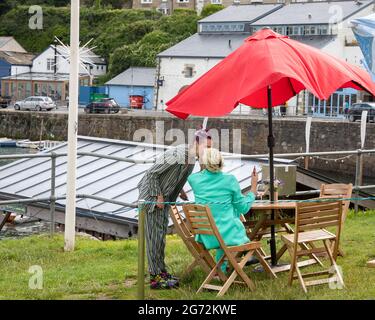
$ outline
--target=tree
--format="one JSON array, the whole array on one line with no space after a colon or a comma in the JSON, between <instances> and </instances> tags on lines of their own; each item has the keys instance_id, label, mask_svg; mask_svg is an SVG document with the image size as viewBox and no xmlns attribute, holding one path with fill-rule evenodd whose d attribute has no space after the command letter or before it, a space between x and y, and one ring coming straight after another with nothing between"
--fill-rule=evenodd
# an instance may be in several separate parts
<instances>
[{"instance_id":1,"label":"tree","mask_svg":"<svg viewBox=\"0 0 375 320\"><path fill-rule=\"evenodd\" d=\"M209 4L205 6L204 6L201 13L201 18L203 18L213 14L225 8L223 5L213 4Z\"/></svg>"},{"instance_id":2,"label":"tree","mask_svg":"<svg viewBox=\"0 0 375 320\"><path fill-rule=\"evenodd\" d=\"M110 59L110 74L114 76L122 72L132 66L139 66L152 67L156 65L156 57L158 53L166 49L172 45L171 38L169 34L159 30L156 30L144 36L141 40L136 43L124 46L115 50Z\"/></svg>"},{"instance_id":3,"label":"tree","mask_svg":"<svg viewBox=\"0 0 375 320\"><path fill-rule=\"evenodd\" d=\"M126 9L116 10L105 7L111 0L102 0L101 4L105 8L96 8L90 5L96 0L85 0L85 6L81 8L80 31L81 44L93 39L91 45L96 47L93 52L109 60L109 76L115 76L131 66L156 66L156 55L196 32L196 25L199 18L194 10L177 10L170 16L165 16L155 10L130 10ZM1 17L0 36L14 36L27 51L37 54L43 51L52 43L55 36L65 43L69 44L70 7L61 7L43 6L43 30L31 30L28 26L29 17L28 6L16 5L9 10ZM24 4L28 1L53 2L55 0L21 0ZM127 4L128 0L121 0L122 2Z\"/></svg>"}]
</instances>

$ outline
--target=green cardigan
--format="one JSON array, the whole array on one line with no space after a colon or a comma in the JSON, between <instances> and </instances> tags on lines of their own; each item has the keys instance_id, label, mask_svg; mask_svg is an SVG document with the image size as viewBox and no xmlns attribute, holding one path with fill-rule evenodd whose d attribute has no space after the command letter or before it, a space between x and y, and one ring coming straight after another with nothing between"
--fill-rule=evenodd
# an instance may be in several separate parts
<instances>
[{"instance_id":1,"label":"green cardigan","mask_svg":"<svg viewBox=\"0 0 375 320\"><path fill-rule=\"evenodd\" d=\"M252 204L255 199L255 195L251 192L245 197L241 192L240 186L234 175L220 172L214 173L204 169L203 171L193 174L187 179L193 190L196 204L208 204L210 208L219 231L226 245L239 245L250 242L248 238L243 224L240 220L240 215L248 212ZM220 246L215 236L209 235L196 235L196 241L203 243L206 249L214 249ZM220 204L212 204L212 202L220 202Z\"/></svg>"}]
</instances>

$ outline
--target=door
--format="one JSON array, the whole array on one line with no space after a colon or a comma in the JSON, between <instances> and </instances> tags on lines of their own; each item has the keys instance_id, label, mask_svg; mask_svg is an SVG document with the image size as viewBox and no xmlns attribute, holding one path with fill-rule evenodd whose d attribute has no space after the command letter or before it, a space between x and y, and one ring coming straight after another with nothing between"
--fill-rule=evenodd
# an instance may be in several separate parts
<instances>
[{"instance_id":1,"label":"door","mask_svg":"<svg viewBox=\"0 0 375 320\"><path fill-rule=\"evenodd\" d=\"M42 107L43 99L41 98L34 98L34 108L36 111L37 107Z\"/></svg>"},{"instance_id":2,"label":"door","mask_svg":"<svg viewBox=\"0 0 375 320\"><path fill-rule=\"evenodd\" d=\"M20 109L29 109L30 107L31 102L32 98L27 98L21 102L20 105Z\"/></svg>"}]
</instances>

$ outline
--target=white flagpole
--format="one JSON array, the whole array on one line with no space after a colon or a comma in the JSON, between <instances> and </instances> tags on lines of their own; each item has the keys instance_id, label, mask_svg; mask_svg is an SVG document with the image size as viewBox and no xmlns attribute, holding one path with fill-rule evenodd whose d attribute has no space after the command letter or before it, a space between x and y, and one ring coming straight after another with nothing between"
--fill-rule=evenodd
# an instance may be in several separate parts
<instances>
[{"instance_id":1,"label":"white flagpole","mask_svg":"<svg viewBox=\"0 0 375 320\"><path fill-rule=\"evenodd\" d=\"M306 153L309 153L310 151L310 137L311 127L312 117L308 116L306 120L305 134L306 146ZM305 169L308 169L309 165L309 157L307 156L306 155L304 163Z\"/></svg>"},{"instance_id":2,"label":"white flagpole","mask_svg":"<svg viewBox=\"0 0 375 320\"><path fill-rule=\"evenodd\" d=\"M207 129L208 117L205 117L202 125L202 129Z\"/></svg>"},{"instance_id":3,"label":"white flagpole","mask_svg":"<svg viewBox=\"0 0 375 320\"><path fill-rule=\"evenodd\" d=\"M79 23L80 19L79 15L80 9L80 0L71 0L71 16L70 39L70 67L69 90L69 104L68 127L68 144L67 167L67 182L65 218L65 251L73 251L75 246L76 205L76 174L77 152L78 111L78 98L79 76Z\"/></svg>"},{"instance_id":4,"label":"white flagpole","mask_svg":"<svg viewBox=\"0 0 375 320\"><path fill-rule=\"evenodd\" d=\"M363 112L362 110L361 119L360 135L361 139L361 149L364 149L366 134L366 128L368 112L369 111L365 110Z\"/></svg>"}]
</instances>

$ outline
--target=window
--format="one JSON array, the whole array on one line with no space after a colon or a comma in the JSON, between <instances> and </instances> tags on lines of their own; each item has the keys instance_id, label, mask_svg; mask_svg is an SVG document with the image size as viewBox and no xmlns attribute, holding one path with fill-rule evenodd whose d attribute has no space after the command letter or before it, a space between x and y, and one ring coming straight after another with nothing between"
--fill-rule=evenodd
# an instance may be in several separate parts
<instances>
[{"instance_id":1,"label":"window","mask_svg":"<svg viewBox=\"0 0 375 320\"><path fill-rule=\"evenodd\" d=\"M177 3L189 3L189 0L176 0Z\"/></svg>"},{"instance_id":2,"label":"window","mask_svg":"<svg viewBox=\"0 0 375 320\"><path fill-rule=\"evenodd\" d=\"M193 77L194 73L194 66L190 65L186 65L184 70L183 73L186 78L190 78Z\"/></svg>"},{"instance_id":3,"label":"window","mask_svg":"<svg viewBox=\"0 0 375 320\"><path fill-rule=\"evenodd\" d=\"M10 90L9 83L10 82L5 82L5 90L4 88L5 92L5 96L7 97L10 97L12 94Z\"/></svg>"},{"instance_id":4,"label":"window","mask_svg":"<svg viewBox=\"0 0 375 320\"><path fill-rule=\"evenodd\" d=\"M328 33L328 26L322 25L320 27L320 34L323 35L327 35Z\"/></svg>"},{"instance_id":5,"label":"window","mask_svg":"<svg viewBox=\"0 0 375 320\"><path fill-rule=\"evenodd\" d=\"M152 0L141 0L141 4L151 4L152 2Z\"/></svg>"},{"instance_id":6,"label":"window","mask_svg":"<svg viewBox=\"0 0 375 320\"><path fill-rule=\"evenodd\" d=\"M289 26L287 32L288 35L303 35L303 31L304 27L302 26Z\"/></svg>"},{"instance_id":7,"label":"window","mask_svg":"<svg viewBox=\"0 0 375 320\"><path fill-rule=\"evenodd\" d=\"M57 100L61 100L62 96L62 83L57 83L56 88L57 96Z\"/></svg>"},{"instance_id":8,"label":"window","mask_svg":"<svg viewBox=\"0 0 375 320\"><path fill-rule=\"evenodd\" d=\"M211 3L214 4L222 4L222 0L211 0Z\"/></svg>"},{"instance_id":9,"label":"window","mask_svg":"<svg viewBox=\"0 0 375 320\"><path fill-rule=\"evenodd\" d=\"M241 2L241 0L234 0L233 3L238 4L242 3Z\"/></svg>"},{"instance_id":10,"label":"window","mask_svg":"<svg viewBox=\"0 0 375 320\"><path fill-rule=\"evenodd\" d=\"M26 82L25 93L26 96L31 96L31 82Z\"/></svg>"},{"instance_id":11,"label":"window","mask_svg":"<svg viewBox=\"0 0 375 320\"><path fill-rule=\"evenodd\" d=\"M204 23L202 24L201 25L201 31L203 32L207 32L211 33L216 32L214 33L223 32L244 32L245 28L245 24L241 23L224 23L216 24Z\"/></svg>"},{"instance_id":12,"label":"window","mask_svg":"<svg viewBox=\"0 0 375 320\"><path fill-rule=\"evenodd\" d=\"M47 70L49 71L53 71L54 69L54 59L47 59Z\"/></svg>"},{"instance_id":13,"label":"window","mask_svg":"<svg viewBox=\"0 0 375 320\"><path fill-rule=\"evenodd\" d=\"M286 30L285 32L286 28L284 27L278 26L276 27L271 28L274 30L272 31L274 31L281 34L286 34Z\"/></svg>"},{"instance_id":14,"label":"window","mask_svg":"<svg viewBox=\"0 0 375 320\"><path fill-rule=\"evenodd\" d=\"M34 95L39 95L40 94L39 85L38 83L34 83Z\"/></svg>"}]
</instances>

